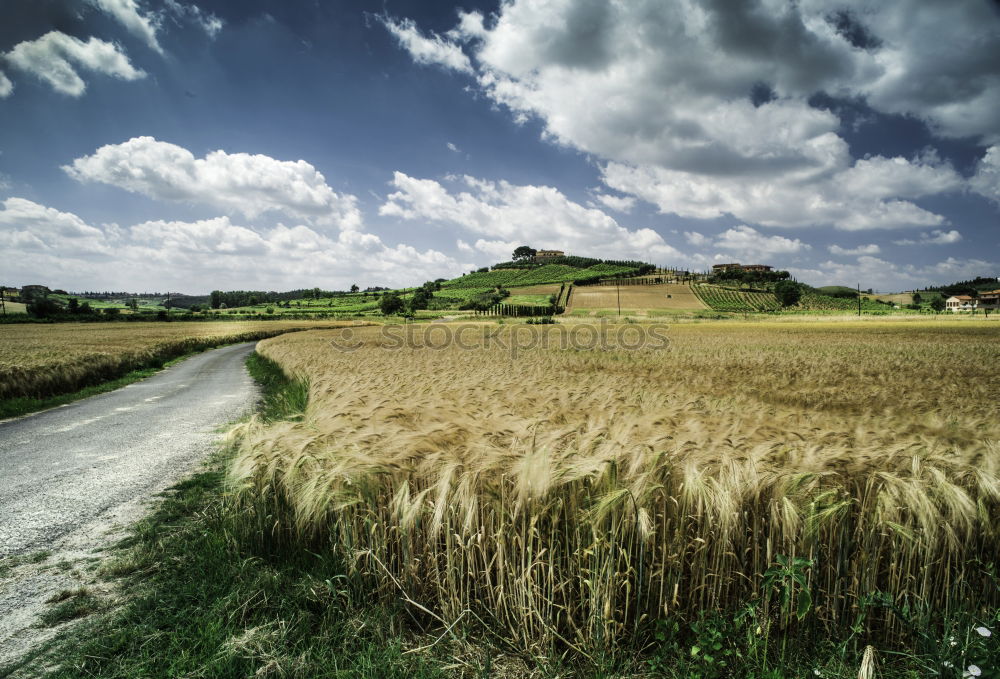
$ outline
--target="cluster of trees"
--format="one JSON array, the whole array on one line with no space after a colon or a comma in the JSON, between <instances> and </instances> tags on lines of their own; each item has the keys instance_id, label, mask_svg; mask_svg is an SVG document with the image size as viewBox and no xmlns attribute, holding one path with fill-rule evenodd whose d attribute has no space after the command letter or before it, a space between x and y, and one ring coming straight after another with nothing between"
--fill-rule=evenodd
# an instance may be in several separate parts
<instances>
[{"instance_id":1,"label":"cluster of trees","mask_svg":"<svg viewBox=\"0 0 1000 679\"><path fill-rule=\"evenodd\" d=\"M532 268L548 264L564 265L579 268L586 268L600 264L604 264L619 267L629 267L637 270L636 275L641 275L655 270L656 266L650 263L634 260L608 260L596 258L568 255L550 258L546 258L544 262L535 262L534 258L537 253L536 249L526 245L521 245L513 251L511 261L498 263L490 267L482 267L475 272L484 273L490 270L507 269L519 269Z\"/></svg>"},{"instance_id":2,"label":"cluster of trees","mask_svg":"<svg viewBox=\"0 0 1000 679\"><path fill-rule=\"evenodd\" d=\"M110 317L120 315L121 309L114 307L110 307L102 309L95 309L86 301L81 303L77 297L69 298L65 306L49 296L38 296L26 305L26 312L36 318L56 318L64 316L87 317L92 317L102 314ZM130 299L127 304L134 312L139 307L136 299Z\"/></svg>"},{"instance_id":3,"label":"cluster of trees","mask_svg":"<svg viewBox=\"0 0 1000 679\"><path fill-rule=\"evenodd\" d=\"M362 292L359 284L352 284L349 290L324 290L318 287L292 290L284 292L244 290L227 291L213 290L208 297L188 296L179 296L166 306L175 306L189 308L203 304L214 309L253 306L263 304L283 306L287 307L291 301L298 299L323 299L341 297L350 293L377 294L390 289L379 286L369 286Z\"/></svg>"},{"instance_id":4,"label":"cluster of trees","mask_svg":"<svg viewBox=\"0 0 1000 679\"><path fill-rule=\"evenodd\" d=\"M423 310L428 308L435 292L440 291L443 279L438 279L434 281L428 281L418 288L406 299L395 292L387 292L382 295L379 305L380 311L385 315L397 315L402 314L411 316L418 310Z\"/></svg>"},{"instance_id":5,"label":"cluster of trees","mask_svg":"<svg viewBox=\"0 0 1000 679\"><path fill-rule=\"evenodd\" d=\"M775 295L780 304L784 307L792 306L798 303L801 298L802 292L802 288L797 282L787 279L787 272L780 272L786 274L786 279L778 281L774 288Z\"/></svg>"},{"instance_id":6,"label":"cluster of trees","mask_svg":"<svg viewBox=\"0 0 1000 679\"><path fill-rule=\"evenodd\" d=\"M970 280L961 281L948 285L928 288L925 290L934 291L938 291L947 297L955 295L968 295L974 297L978 297L979 292L996 289L1000 286L1000 281L994 277L984 277L980 276Z\"/></svg>"},{"instance_id":7,"label":"cluster of trees","mask_svg":"<svg viewBox=\"0 0 1000 679\"><path fill-rule=\"evenodd\" d=\"M85 299L92 299L103 300L129 298L143 298L141 299L168 297L172 293L150 292L125 292L105 291L101 292L95 291L89 291L68 293L61 290L52 290L56 294L72 294Z\"/></svg>"},{"instance_id":8,"label":"cluster of trees","mask_svg":"<svg viewBox=\"0 0 1000 679\"><path fill-rule=\"evenodd\" d=\"M741 284L753 285L755 283L776 283L790 279L790 273L784 270L772 271L759 271L732 270L712 274L708 281L713 283L730 282L735 282Z\"/></svg>"},{"instance_id":9,"label":"cluster of trees","mask_svg":"<svg viewBox=\"0 0 1000 679\"><path fill-rule=\"evenodd\" d=\"M475 295L462 304L459 308L462 310L486 311L502 301L504 299L510 296L510 292L502 287L499 287L491 291Z\"/></svg>"}]
</instances>

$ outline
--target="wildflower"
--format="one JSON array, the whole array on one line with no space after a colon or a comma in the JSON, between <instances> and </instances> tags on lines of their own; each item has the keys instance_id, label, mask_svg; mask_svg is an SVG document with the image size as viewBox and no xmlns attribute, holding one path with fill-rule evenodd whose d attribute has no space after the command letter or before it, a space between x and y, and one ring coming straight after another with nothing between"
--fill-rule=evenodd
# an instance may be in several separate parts
<instances>
[{"instance_id":1,"label":"wildflower","mask_svg":"<svg viewBox=\"0 0 1000 679\"><path fill-rule=\"evenodd\" d=\"M814 669L813 672L814 675L818 677L821 676L822 676L820 670L818 669Z\"/></svg>"},{"instance_id":2,"label":"wildflower","mask_svg":"<svg viewBox=\"0 0 1000 679\"><path fill-rule=\"evenodd\" d=\"M988 638L992 636L992 631L984 626L980 626L975 628L975 630L979 635L983 637Z\"/></svg>"},{"instance_id":3,"label":"wildflower","mask_svg":"<svg viewBox=\"0 0 1000 679\"><path fill-rule=\"evenodd\" d=\"M946 668L953 668L954 666L952 662L948 661L945 661L941 664Z\"/></svg>"},{"instance_id":4,"label":"wildflower","mask_svg":"<svg viewBox=\"0 0 1000 679\"><path fill-rule=\"evenodd\" d=\"M969 665L967 669L963 674L963 677L979 677L982 673L981 669L976 665Z\"/></svg>"}]
</instances>

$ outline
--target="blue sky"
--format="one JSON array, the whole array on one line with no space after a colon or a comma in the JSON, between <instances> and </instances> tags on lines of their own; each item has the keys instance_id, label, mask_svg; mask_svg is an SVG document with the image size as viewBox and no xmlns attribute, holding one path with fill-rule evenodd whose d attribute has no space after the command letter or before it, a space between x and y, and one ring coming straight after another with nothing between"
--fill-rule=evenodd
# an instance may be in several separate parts
<instances>
[{"instance_id":1,"label":"blue sky","mask_svg":"<svg viewBox=\"0 0 1000 679\"><path fill-rule=\"evenodd\" d=\"M898 290L1000 273L1000 9L990 0L873 2L680 0L618 3L583 0L462 3L174 0L6 0L0 10L0 234L5 284L45 283L60 288L177 291L413 284L502 260L520 243L598 257L633 258L701 270L719 261L764 262L788 269L805 282Z\"/></svg>"}]
</instances>

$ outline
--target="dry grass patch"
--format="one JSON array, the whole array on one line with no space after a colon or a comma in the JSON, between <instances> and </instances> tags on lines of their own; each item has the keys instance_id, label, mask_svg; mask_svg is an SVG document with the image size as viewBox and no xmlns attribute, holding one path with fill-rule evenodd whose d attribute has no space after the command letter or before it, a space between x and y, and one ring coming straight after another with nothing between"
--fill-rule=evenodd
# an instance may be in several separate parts
<instances>
[{"instance_id":1,"label":"dry grass patch","mask_svg":"<svg viewBox=\"0 0 1000 679\"><path fill-rule=\"evenodd\" d=\"M570 310L585 309L613 309L618 307L619 291L622 310L649 310L654 309L689 310L702 310L707 308L692 291L690 286L685 284L662 284L658 285L647 285L623 286L618 290L613 286L574 286L570 299Z\"/></svg>"}]
</instances>

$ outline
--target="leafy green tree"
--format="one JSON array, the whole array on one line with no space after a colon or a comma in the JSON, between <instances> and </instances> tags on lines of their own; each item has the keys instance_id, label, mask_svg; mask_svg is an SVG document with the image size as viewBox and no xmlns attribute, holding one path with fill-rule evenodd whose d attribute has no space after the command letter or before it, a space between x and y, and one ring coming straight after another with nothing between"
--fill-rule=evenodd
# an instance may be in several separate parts
<instances>
[{"instance_id":1,"label":"leafy green tree","mask_svg":"<svg viewBox=\"0 0 1000 679\"><path fill-rule=\"evenodd\" d=\"M398 314L404 310L404 303L397 293L391 293L383 296L380 302L380 309L383 315L393 315Z\"/></svg>"},{"instance_id":2,"label":"leafy green tree","mask_svg":"<svg viewBox=\"0 0 1000 679\"><path fill-rule=\"evenodd\" d=\"M930 306L934 311L939 313L945 310L946 306L945 298L941 297L936 297L930 302Z\"/></svg>"},{"instance_id":3,"label":"leafy green tree","mask_svg":"<svg viewBox=\"0 0 1000 679\"><path fill-rule=\"evenodd\" d=\"M409 302L409 307L410 311L414 311L428 308L432 294L424 288L419 288L414 293Z\"/></svg>"},{"instance_id":4,"label":"leafy green tree","mask_svg":"<svg viewBox=\"0 0 1000 679\"><path fill-rule=\"evenodd\" d=\"M360 288L357 284L353 284L350 288L350 292L354 293L358 292Z\"/></svg>"},{"instance_id":5,"label":"leafy green tree","mask_svg":"<svg viewBox=\"0 0 1000 679\"><path fill-rule=\"evenodd\" d=\"M515 261L527 260L532 258L537 254L537 250L526 245L523 245L518 247L513 251L512 258Z\"/></svg>"},{"instance_id":6,"label":"leafy green tree","mask_svg":"<svg viewBox=\"0 0 1000 679\"><path fill-rule=\"evenodd\" d=\"M76 298L68 298L68 311L73 314L79 313L79 300Z\"/></svg>"},{"instance_id":7,"label":"leafy green tree","mask_svg":"<svg viewBox=\"0 0 1000 679\"><path fill-rule=\"evenodd\" d=\"M799 285L793 281L787 280L783 280L776 283L774 291L776 296L781 305L785 307L791 306L797 304L801 297L801 289Z\"/></svg>"},{"instance_id":8,"label":"leafy green tree","mask_svg":"<svg viewBox=\"0 0 1000 679\"><path fill-rule=\"evenodd\" d=\"M37 296L26 307L27 313L37 318L47 318L55 316L62 312L62 308L53 300L44 296Z\"/></svg>"},{"instance_id":9,"label":"leafy green tree","mask_svg":"<svg viewBox=\"0 0 1000 679\"><path fill-rule=\"evenodd\" d=\"M223 292L219 290L213 290L210 294L210 304L213 309L217 309L221 307L223 296Z\"/></svg>"},{"instance_id":10,"label":"leafy green tree","mask_svg":"<svg viewBox=\"0 0 1000 679\"><path fill-rule=\"evenodd\" d=\"M912 302L913 304L917 304L919 305L922 301L922 297L919 292L914 292L912 295Z\"/></svg>"}]
</instances>

